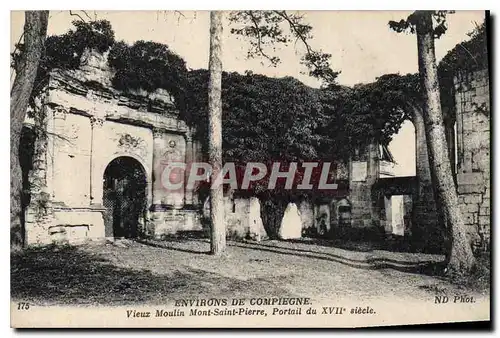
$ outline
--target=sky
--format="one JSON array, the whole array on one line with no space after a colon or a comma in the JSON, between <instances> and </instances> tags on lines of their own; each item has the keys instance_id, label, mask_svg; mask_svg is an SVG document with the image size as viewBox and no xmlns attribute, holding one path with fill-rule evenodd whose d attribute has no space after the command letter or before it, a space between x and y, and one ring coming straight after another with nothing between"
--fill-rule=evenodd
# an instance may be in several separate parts
<instances>
[{"instance_id":1,"label":"sky","mask_svg":"<svg viewBox=\"0 0 500 338\"><path fill-rule=\"evenodd\" d=\"M378 76L390 73L414 73L418 71L416 36L411 34L393 32L388 25L389 20L398 21L407 17L412 12L394 11L306 11L300 13L304 15L304 21L312 26L313 38L310 43L313 48L332 54L331 64L333 69L341 72L337 80L339 84L350 86L359 83L374 82ZM188 69L208 68L209 36L209 11L187 11L177 12L155 11L85 11L90 17L109 20L115 32L115 38L130 43L139 40L150 40L167 44L170 48L185 59ZM230 24L225 14L223 46L223 68L227 71L236 71L242 73L247 70L270 76L292 76L313 87L319 86L319 82L304 73L308 70L299 63L304 47L299 43L277 49L274 53L283 60L277 67L273 67L264 59L247 59L248 42L230 33ZM436 56L438 61L457 44L469 38L467 34L484 21L484 11L458 11L448 17L448 31L440 39L436 40ZM399 165L397 172L402 176L414 174L414 152L414 129L410 122L404 124L399 133L395 135L389 147ZM72 27L71 22L79 18L66 11L51 11L49 18L48 35L62 34ZM24 21L24 12L11 12L11 51L21 35ZM83 11L74 11L79 15L87 19Z\"/></svg>"}]
</instances>

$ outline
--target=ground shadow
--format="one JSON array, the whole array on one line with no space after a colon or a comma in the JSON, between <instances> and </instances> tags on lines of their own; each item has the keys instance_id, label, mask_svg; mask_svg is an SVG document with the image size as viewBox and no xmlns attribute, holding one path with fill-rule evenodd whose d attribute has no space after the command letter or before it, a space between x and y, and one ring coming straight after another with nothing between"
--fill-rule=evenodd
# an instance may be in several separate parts
<instances>
[{"instance_id":1,"label":"ground shadow","mask_svg":"<svg viewBox=\"0 0 500 338\"><path fill-rule=\"evenodd\" d=\"M297 243L318 246L339 248L345 250L362 252L366 252L383 249L384 247L380 242L370 241L355 241L349 240L331 239L321 238L307 237L309 238L292 239L282 240L291 243Z\"/></svg>"},{"instance_id":2,"label":"ground shadow","mask_svg":"<svg viewBox=\"0 0 500 338\"><path fill-rule=\"evenodd\" d=\"M376 250L382 250L394 252L421 253L425 253L418 249L416 245L412 245L411 240L407 237L403 236L389 235L382 238L375 238L368 236L363 236L344 236L340 238L326 238L310 237L298 239L290 239L285 241L296 243L301 243L311 245L337 248L345 250L363 252L368 252ZM442 254L434 249L434 252L426 252L430 254Z\"/></svg>"},{"instance_id":3,"label":"ground shadow","mask_svg":"<svg viewBox=\"0 0 500 338\"><path fill-rule=\"evenodd\" d=\"M330 261L337 263L343 264L350 267L367 270L388 269L392 269L403 272L421 274L437 277L443 277L444 266L444 262L427 261L411 262L386 258L377 258L355 259L336 254L293 248L286 248L264 243L242 243L234 242L229 245L247 249L258 250L282 254L316 259Z\"/></svg>"},{"instance_id":4,"label":"ground shadow","mask_svg":"<svg viewBox=\"0 0 500 338\"><path fill-rule=\"evenodd\" d=\"M178 269L167 271L163 274L154 274L147 270L138 270L119 267L113 264L99 254L93 254L76 247L67 246L63 247L51 247L36 249L29 249L11 254L11 299L26 301L42 305L64 304L85 306L98 305L110 306L132 304L168 304L172 299L189 297L194 298L199 298L204 296L219 297L242 293L258 293L260 289L252 290L253 280L243 281L209 272L180 265ZM275 293L286 292L279 290L269 281L267 287Z\"/></svg>"},{"instance_id":5,"label":"ground shadow","mask_svg":"<svg viewBox=\"0 0 500 338\"><path fill-rule=\"evenodd\" d=\"M427 260L413 261L407 261L394 259L390 258L370 257L363 259L357 259L337 254L320 251L292 248L274 245L270 242L265 241L261 242L247 241L228 241L228 245L248 249L265 251L269 252L331 261L349 266L354 268L367 269L394 269L402 272L415 273L436 277L444 277L444 262L439 262ZM186 240L208 242L207 234L202 232L191 231L187 232L181 232L175 235L169 236L161 240L137 240L138 242L146 245L165 249L198 254L209 254L209 251L200 251L171 246L167 243L185 243ZM302 243L313 244L317 242L299 240L287 240L279 242ZM326 246L338 248L325 240L319 240L318 243L322 243ZM372 247L368 250L355 250L344 249L342 250L368 252L376 249Z\"/></svg>"},{"instance_id":6,"label":"ground shadow","mask_svg":"<svg viewBox=\"0 0 500 338\"><path fill-rule=\"evenodd\" d=\"M198 254L203 254L207 255L210 254L210 250L202 250L186 249L177 247L169 246L168 243L182 243L186 241L186 239L174 237L167 237L167 239L158 240L138 239L134 239L135 242L148 246L155 247L168 250L172 250L182 252Z\"/></svg>"}]
</instances>

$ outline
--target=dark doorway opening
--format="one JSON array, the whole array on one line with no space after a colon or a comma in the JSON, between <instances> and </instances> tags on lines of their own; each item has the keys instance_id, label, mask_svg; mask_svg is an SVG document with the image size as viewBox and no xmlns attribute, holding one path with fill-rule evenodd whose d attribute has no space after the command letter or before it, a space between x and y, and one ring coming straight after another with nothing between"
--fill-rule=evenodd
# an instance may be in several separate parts
<instances>
[{"instance_id":1,"label":"dark doorway opening","mask_svg":"<svg viewBox=\"0 0 500 338\"><path fill-rule=\"evenodd\" d=\"M144 229L146 212L146 189L147 181L145 172L141 164L133 158L129 157L119 157L110 162L104 173L103 204L106 209L105 218L105 233L106 237L124 238L135 238L140 237Z\"/></svg>"}]
</instances>

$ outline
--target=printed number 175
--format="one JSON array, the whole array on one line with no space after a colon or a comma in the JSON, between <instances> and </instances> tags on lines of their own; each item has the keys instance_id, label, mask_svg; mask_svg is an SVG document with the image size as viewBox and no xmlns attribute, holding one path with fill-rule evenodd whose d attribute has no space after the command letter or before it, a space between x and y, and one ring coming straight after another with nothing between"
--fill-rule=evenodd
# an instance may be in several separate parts
<instances>
[{"instance_id":1,"label":"printed number 175","mask_svg":"<svg viewBox=\"0 0 500 338\"><path fill-rule=\"evenodd\" d=\"M30 306L29 303L24 302L20 302L19 304L18 302L18 306L17 309L20 310L28 310Z\"/></svg>"}]
</instances>

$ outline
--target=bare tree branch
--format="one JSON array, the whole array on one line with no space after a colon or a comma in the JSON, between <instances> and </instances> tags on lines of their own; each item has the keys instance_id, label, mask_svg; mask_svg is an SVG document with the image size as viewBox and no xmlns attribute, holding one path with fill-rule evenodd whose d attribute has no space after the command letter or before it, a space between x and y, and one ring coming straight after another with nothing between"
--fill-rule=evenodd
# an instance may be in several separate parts
<instances>
[{"instance_id":1,"label":"bare tree branch","mask_svg":"<svg viewBox=\"0 0 500 338\"><path fill-rule=\"evenodd\" d=\"M252 11L245 11L244 13L248 15L252 22L255 29L257 33L257 45L256 47L258 51L261 55L269 60L272 64L276 64L278 61L277 59L270 56L266 54L262 48L262 38L258 21L257 20Z\"/></svg>"},{"instance_id":2,"label":"bare tree branch","mask_svg":"<svg viewBox=\"0 0 500 338\"><path fill-rule=\"evenodd\" d=\"M92 20L92 19L89 15L85 10L82 10L82 11L85 15L86 16L90 19L89 20L93 21Z\"/></svg>"},{"instance_id":3,"label":"bare tree branch","mask_svg":"<svg viewBox=\"0 0 500 338\"><path fill-rule=\"evenodd\" d=\"M266 53L265 47L270 45L281 44L287 45L294 41L295 48L300 41L304 45L306 54L302 56L302 62L309 70L309 75L322 80L327 85L334 84L335 80L339 73L332 70L330 64L331 55L320 50L313 49L310 44L312 26L302 23L303 15L290 13L280 10L274 10L272 11L234 11L230 18L231 22L238 22L242 24L243 28L235 28L230 31L235 34L252 38L250 42L251 48L248 53L248 57L261 56L270 61L274 67L281 62L280 58L271 54ZM288 26L287 32L283 32L282 25ZM277 49L273 46L273 50Z\"/></svg>"},{"instance_id":4,"label":"bare tree branch","mask_svg":"<svg viewBox=\"0 0 500 338\"><path fill-rule=\"evenodd\" d=\"M305 36L300 32L296 26L296 24L288 15L285 11L274 11L275 13L287 21L288 24L291 29L295 34L297 38L301 40L305 47L308 55L312 55L312 49L307 41ZM314 66L318 67L320 66L314 63L313 64Z\"/></svg>"},{"instance_id":5,"label":"bare tree branch","mask_svg":"<svg viewBox=\"0 0 500 338\"><path fill-rule=\"evenodd\" d=\"M77 13L73 13L71 9L70 12L69 10L71 16L75 16L78 17L81 21L86 22L86 20L85 20Z\"/></svg>"},{"instance_id":6,"label":"bare tree branch","mask_svg":"<svg viewBox=\"0 0 500 338\"><path fill-rule=\"evenodd\" d=\"M185 16L181 11L175 10L174 13L179 15L179 17L187 18Z\"/></svg>"},{"instance_id":7,"label":"bare tree branch","mask_svg":"<svg viewBox=\"0 0 500 338\"><path fill-rule=\"evenodd\" d=\"M14 51L10 54L13 55L15 55L18 50L18 46L20 45L22 38L23 40L24 35L24 31L23 31L18 41L15 45ZM18 71L15 66L15 63L14 66L11 72L10 78L12 79L12 76Z\"/></svg>"}]
</instances>

